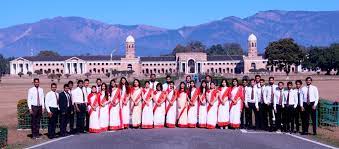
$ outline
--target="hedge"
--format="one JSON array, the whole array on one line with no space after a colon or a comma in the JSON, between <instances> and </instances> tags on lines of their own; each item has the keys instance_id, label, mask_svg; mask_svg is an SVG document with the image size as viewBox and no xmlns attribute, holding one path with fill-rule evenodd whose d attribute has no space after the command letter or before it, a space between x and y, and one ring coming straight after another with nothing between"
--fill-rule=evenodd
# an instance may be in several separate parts
<instances>
[{"instance_id":1,"label":"hedge","mask_svg":"<svg viewBox=\"0 0 339 149\"><path fill-rule=\"evenodd\" d=\"M21 99L23 100L19 100L17 106L17 112L18 124L17 128L20 129L30 129L31 127L31 118L27 104L27 99ZM47 128L48 126L48 117L46 112L44 112L40 122L40 127L43 128Z\"/></svg>"},{"instance_id":2,"label":"hedge","mask_svg":"<svg viewBox=\"0 0 339 149\"><path fill-rule=\"evenodd\" d=\"M0 148L2 148L6 146L7 145L8 135L8 131L7 127L0 126Z\"/></svg>"}]
</instances>

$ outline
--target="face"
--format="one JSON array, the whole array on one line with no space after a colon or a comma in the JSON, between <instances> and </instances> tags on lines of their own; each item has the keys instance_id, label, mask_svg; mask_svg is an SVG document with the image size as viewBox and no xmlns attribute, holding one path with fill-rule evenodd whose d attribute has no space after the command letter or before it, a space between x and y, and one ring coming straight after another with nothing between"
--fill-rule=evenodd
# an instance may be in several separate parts
<instances>
[{"instance_id":1,"label":"face","mask_svg":"<svg viewBox=\"0 0 339 149\"><path fill-rule=\"evenodd\" d=\"M284 86L283 83L279 83L278 86L278 87L280 90L283 89Z\"/></svg>"},{"instance_id":2,"label":"face","mask_svg":"<svg viewBox=\"0 0 339 149\"><path fill-rule=\"evenodd\" d=\"M232 81L232 82L234 86L237 86L238 84L239 83L235 80Z\"/></svg>"},{"instance_id":3,"label":"face","mask_svg":"<svg viewBox=\"0 0 339 149\"><path fill-rule=\"evenodd\" d=\"M261 78L258 76L255 77L255 82L258 83L259 83Z\"/></svg>"},{"instance_id":4,"label":"face","mask_svg":"<svg viewBox=\"0 0 339 149\"><path fill-rule=\"evenodd\" d=\"M69 87L64 87L64 91L67 92L69 91Z\"/></svg>"},{"instance_id":5,"label":"face","mask_svg":"<svg viewBox=\"0 0 339 149\"><path fill-rule=\"evenodd\" d=\"M256 84L255 80L252 80L251 82L251 86L254 86Z\"/></svg>"},{"instance_id":6,"label":"face","mask_svg":"<svg viewBox=\"0 0 339 149\"><path fill-rule=\"evenodd\" d=\"M186 82L189 82L191 79L191 77L189 76L186 77Z\"/></svg>"},{"instance_id":7,"label":"face","mask_svg":"<svg viewBox=\"0 0 339 149\"><path fill-rule=\"evenodd\" d=\"M243 84L245 87L248 83L248 81L247 80L243 80Z\"/></svg>"},{"instance_id":8,"label":"face","mask_svg":"<svg viewBox=\"0 0 339 149\"><path fill-rule=\"evenodd\" d=\"M97 82L96 80L97 86L101 86L102 85L102 81L101 80L97 80Z\"/></svg>"},{"instance_id":9,"label":"face","mask_svg":"<svg viewBox=\"0 0 339 149\"><path fill-rule=\"evenodd\" d=\"M79 82L78 85L81 89L83 86L83 82Z\"/></svg>"},{"instance_id":10,"label":"face","mask_svg":"<svg viewBox=\"0 0 339 149\"><path fill-rule=\"evenodd\" d=\"M190 82L190 86L194 87L195 86L194 82Z\"/></svg>"},{"instance_id":11,"label":"face","mask_svg":"<svg viewBox=\"0 0 339 149\"><path fill-rule=\"evenodd\" d=\"M103 91L106 90L106 85L104 84L103 83L102 88Z\"/></svg>"},{"instance_id":12,"label":"face","mask_svg":"<svg viewBox=\"0 0 339 149\"><path fill-rule=\"evenodd\" d=\"M308 85L311 85L312 81L309 77L306 81L307 86Z\"/></svg>"},{"instance_id":13,"label":"face","mask_svg":"<svg viewBox=\"0 0 339 149\"><path fill-rule=\"evenodd\" d=\"M265 84L265 82L264 81L260 81L260 86L264 86Z\"/></svg>"},{"instance_id":14,"label":"face","mask_svg":"<svg viewBox=\"0 0 339 149\"><path fill-rule=\"evenodd\" d=\"M269 84L272 85L274 84L274 79L270 78L272 79L269 79Z\"/></svg>"},{"instance_id":15,"label":"face","mask_svg":"<svg viewBox=\"0 0 339 149\"><path fill-rule=\"evenodd\" d=\"M89 81L85 81L84 84L85 87L88 87L89 85Z\"/></svg>"},{"instance_id":16,"label":"face","mask_svg":"<svg viewBox=\"0 0 339 149\"><path fill-rule=\"evenodd\" d=\"M149 83L145 83L145 88L149 88L150 84Z\"/></svg>"},{"instance_id":17,"label":"face","mask_svg":"<svg viewBox=\"0 0 339 149\"><path fill-rule=\"evenodd\" d=\"M125 84L127 82L125 81L127 80L123 79L121 80L122 84Z\"/></svg>"},{"instance_id":18,"label":"face","mask_svg":"<svg viewBox=\"0 0 339 149\"><path fill-rule=\"evenodd\" d=\"M39 87L39 80L35 80L33 83L35 87Z\"/></svg>"},{"instance_id":19,"label":"face","mask_svg":"<svg viewBox=\"0 0 339 149\"><path fill-rule=\"evenodd\" d=\"M161 91L161 87L159 86L158 86L155 88L159 91Z\"/></svg>"},{"instance_id":20,"label":"face","mask_svg":"<svg viewBox=\"0 0 339 149\"><path fill-rule=\"evenodd\" d=\"M133 84L134 84L134 87L138 87L139 86L139 82L135 80Z\"/></svg>"},{"instance_id":21,"label":"face","mask_svg":"<svg viewBox=\"0 0 339 149\"><path fill-rule=\"evenodd\" d=\"M301 88L302 84L298 82L296 83L296 87L297 89Z\"/></svg>"},{"instance_id":22,"label":"face","mask_svg":"<svg viewBox=\"0 0 339 149\"><path fill-rule=\"evenodd\" d=\"M185 88L185 84L183 83L181 83L180 86L181 89Z\"/></svg>"},{"instance_id":23,"label":"face","mask_svg":"<svg viewBox=\"0 0 339 149\"><path fill-rule=\"evenodd\" d=\"M94 93L98 92L97 91L97 88L96 87L92 87L91 91Z\"/></svg>"},{"instance_id":24,"label":"face","mask_svg":"<svg viewBox=\"0 0 339 149\"><path fill-rule=\"evenodd\" d=\"M214 89L215 88L215 84L213 83L211 83L210 86L211 89Z\"/></svg>"},{"instance_id":25,"label":"face","mask_svg":"<svg viewBox=\"0 0 339 149\"><path fill-rule=\"evenodd\" d=\"M112 87L115 87L116 84L115 81L111 81L110 83Z\"/></svg>"},{"instance_id":26,"label":"face","mask_svg":"<svg viewBox=\"0 0 339 149\"><path fill-rule=\"evenodd\" d=\"M167 79L166 77L166 81L168 84L171 80L171 78L169 76Z\"/></svg>"},{"instance_id":27,"label":"face","mask_svg":"<svg viewBox=\"0 0 339 149\"><path fill-rule=\"evenodd\" d=\"M57 88L57 86L56 85L52 85L51 88L52 91L55 92Z\"/></svg>"},{"instance_id":28,"label":"face","mask_svg":"<svg viewBox=\"0 0 339 149\"><path fill-rule=\"evenodd\" d=\"M170 89L174 89L174 84L172 83L169 84Z\"/></svg>"},{"instance_id":29,"label":"face","mask_svg":"<svg viewBox=\"0 0 339 149\"><path fill-rule=\"evenodd\" d=\"M207 82L210 82L211 81L211 77L207 76L206 79Z\"/></svg>"},{"instance_id":30,"label":"face","mask_svg":"<svg viewBox=\"0 0 339 149\"><path fill-rule=\"evenodd\" d=\"M288 84L287 87L288 89L292 89L293 85L292 84Z\"/></svg>"},{"instance_id":31,"label":"face","mask_svg":"<svg viewBox=\"0 0 339 149\"><path fill-rule=\"evenodd\" d=\"M69 84L69 89L72 89L73 88L73 84Z\"/></svg>"},{"instance_id":32,"label":"face","mask_svg":"<svg viewBox=\"0 0 339 149\"><path fill-rule=\"evenodd\" d=\"M227 84L225 80L222 82L222 86L226 87Z\"/></svg>"},{"instance_id":33,"label":"face","mask_svg":"<svg viewBox=\"0 0 339 149\"><path fill-rule=\"evenodd\" d=\"M155 75L151 75L151 80L154 81L155 81L156 78Z\"/></svg>"},{"instance_id":34,"label":"face","mask_svg":"<svg viewBox=\"0 0 339 149\"><path fill-rule=\"evenodd\" d=\"M207 84L208 83L204 82L201 84L204 89L207 85Z\"/></svg>"}]
</instances>

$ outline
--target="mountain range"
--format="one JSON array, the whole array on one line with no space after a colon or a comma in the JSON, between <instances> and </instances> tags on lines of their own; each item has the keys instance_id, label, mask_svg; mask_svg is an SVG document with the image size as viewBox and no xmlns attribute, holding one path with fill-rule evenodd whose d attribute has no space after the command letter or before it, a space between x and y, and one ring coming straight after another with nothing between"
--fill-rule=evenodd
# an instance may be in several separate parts
<instances>
[{"instance_id":1,"label":"mountain range","mask_svg":"<svg viewBox=\"0 0 339 149\"><path fill-rule=\"evenodd\" d=\"M168 54L178 44L184 44L193 41L200 41L209 46L213 44L232 42L239 43L246 52L247 48L247 38L252 33L257 36L259 52L263 52L266 46L271 42L282 38L291 37L299 44L305 46L325 46L335 42L339 42L339 11L292 11L270 10L260 12L245 18L241 18L233 16L193 26L186 26L176 29L169 29L147 25L132 25L110 24L95 20L78 17L57 17L49 19L44 19L37 22L17 25L0 29L0 53L6 56L25 56L37 53L41 50L51 50L56 51L62 55L85 55L89 53L92 55L109 55L113 50L115 55L120 55L124 53L124 44L125 38L129 35L133 35L136 41L137 55L142 56Z\"/></svg>"}]
</instances>

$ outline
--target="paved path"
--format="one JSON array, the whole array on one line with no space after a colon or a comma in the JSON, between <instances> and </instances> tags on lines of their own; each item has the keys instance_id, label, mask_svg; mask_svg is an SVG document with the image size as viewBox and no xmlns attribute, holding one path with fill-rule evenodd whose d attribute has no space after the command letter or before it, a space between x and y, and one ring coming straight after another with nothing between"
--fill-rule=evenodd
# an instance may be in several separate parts
<instances>
[{"instance_id":1,"label":"paved path","mask_svg":"<svg viewBox=\"0 0 339 149\"><path fill-rule=\"evenodd\" d=\"M85 149L92 149L94 148L99 149L103 148L120 149L130 149L134 148L141 149L219 149L225 149L229 148L234 149L269 149L273 148L278 149L292 149L297 148L316 149L327 148L332 147L303 140L292 135L263 132L251 132L236 130L223 130L215 129L217 130L197 129L179 129L181 128L169 129L152 129L148 130L140 129L132 129L113 132L108 132L97 134L87 134L72 136L51 141L41 145L34 146L33 148L42 149L46 148L51 149L72 149L76 148Z\"/></svg>"}]
</instances>

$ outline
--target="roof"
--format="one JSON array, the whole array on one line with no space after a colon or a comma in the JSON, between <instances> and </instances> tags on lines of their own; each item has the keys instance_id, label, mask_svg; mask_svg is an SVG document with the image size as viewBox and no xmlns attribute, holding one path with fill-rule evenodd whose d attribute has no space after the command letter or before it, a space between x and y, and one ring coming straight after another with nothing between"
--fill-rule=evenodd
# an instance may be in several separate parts
<instances>
[{"instance_id":1,"label":"roof","mask_svg":"<svg viewBox=\"0 0 339 149\"><path fill-rule=\"evenodd\" d=\"M126 41L124 41L130 43L133 42L134 44L135 41L134 37L130 35L126 38Z\"/></svg>"},{"instance_id":2,"label":"roof","mask_svg":"<svg viewBox=\"0 0 339 149\"><path fill-rule=\"evenodd\" d=\"M99 55L95 56L29 56L21 57L30 61L64 61L73 57L78 58L82 60L90 61L103 60L111 60L111 58L110 56ZM119 60L124 56L114 56L113 55L112 60Z\"/></svg>"},{"instance_id":3,"label":"roof","mask_svg":"<svg viewBox=\"0 0 339 149\"><path fill-rule=\"evenodd\" d=\"M143 62L158 61L176 61L176 57L174 56L160 56L156 57L140 57L141 61Z\"/></svg>"},{"instance_id":4,"label":"roof","mask_svg":"<svg viewBox=\"0 0 339 149\"><path fill-rule=\"evenodd\" d=\"M242 60L243 58L243 56L237 55L229 56L231 55L213 55L211 56L207 56L207 61L222 61L237 60Z\"/></svg>"},{"instance_id":5,"label":"roof","mask_svg":"<svg viewBox=\"0 0 339 149\"><path fill-rule=\"evenodd\" d=\"M251 34L250 36L249 34L248 41L256 41L257 39L255 35L254 34Z\"/></svg>"}]
</instances>

